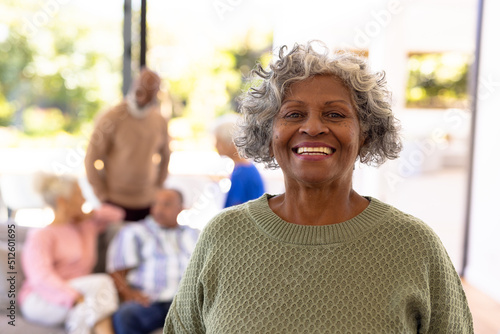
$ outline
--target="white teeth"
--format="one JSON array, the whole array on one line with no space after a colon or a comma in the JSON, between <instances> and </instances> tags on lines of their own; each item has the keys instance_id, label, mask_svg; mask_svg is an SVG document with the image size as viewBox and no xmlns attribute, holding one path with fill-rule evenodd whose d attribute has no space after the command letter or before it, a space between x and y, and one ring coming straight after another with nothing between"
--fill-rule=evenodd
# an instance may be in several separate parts
<instances>
[{"instance_id":1,"label":"white teeth","mask_svg":"<svg viewBox=\"0 0 500 334\"><path fill-rule=\"evenodd\" d=\"M333 153L333 151L331 148L327 147L300 147L297 149L297 153L299 154L316 155L328 155Z\"/></svg>"}]
</instances>

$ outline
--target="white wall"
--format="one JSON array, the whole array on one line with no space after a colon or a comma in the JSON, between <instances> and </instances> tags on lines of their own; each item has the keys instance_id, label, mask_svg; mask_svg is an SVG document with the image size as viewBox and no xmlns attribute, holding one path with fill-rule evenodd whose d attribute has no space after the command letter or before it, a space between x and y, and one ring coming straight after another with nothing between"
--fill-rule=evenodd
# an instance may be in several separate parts
<instances>
[{"instance_id":1,"label":"white wall","mask_svg":"<svg viewBox=\"0 0 500 334\"><path fill-rule=\"evenodd\" d=\"M500 186L500 158L499 154L500 134L500 65L499 61L500 47L498 43L498 31L500 31L500 21L497 14L500 10L500 2L495 0L485 0L483 27L483 33L480 62L479 83L479 92L478 97L475 152L472 197L472 205L470 235L469 260L465 276L468 281L500 302L500 215L497 209L499 205L497 197Z\"/></svg>"}]
</instances>

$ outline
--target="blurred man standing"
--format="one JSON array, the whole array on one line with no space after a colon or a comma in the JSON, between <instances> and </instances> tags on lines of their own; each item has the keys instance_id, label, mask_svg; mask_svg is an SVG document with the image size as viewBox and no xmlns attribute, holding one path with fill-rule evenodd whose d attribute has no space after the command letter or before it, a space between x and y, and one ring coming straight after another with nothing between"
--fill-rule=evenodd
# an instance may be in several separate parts
<instances>
[{"instance_id":1,"label":"blurred man standing","mask_svg":"<svg viewBox=\"0 0 500 334\"><path fill-rule=\"evenodd\" d=\"M167 120L160 114L157 96L161 81L160 76L145 67L131 89L131 92L121 103L102 115L97 122L89 143L85 160L85 166L88 180L99 200L122 207L126 211L125 221L137 221L146 217L149 213L155 191L162 186L167 176L170 153L168 143Z\"/></svg>"}]
</instances>

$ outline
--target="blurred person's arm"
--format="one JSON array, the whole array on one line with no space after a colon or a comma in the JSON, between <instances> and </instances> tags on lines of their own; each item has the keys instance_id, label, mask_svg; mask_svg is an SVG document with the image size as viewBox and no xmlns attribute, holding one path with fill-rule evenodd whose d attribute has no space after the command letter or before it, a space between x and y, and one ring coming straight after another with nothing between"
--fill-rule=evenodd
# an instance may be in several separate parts
<instances>
[{"instance_id":1,"label":"blurred person's arm","mask_svg":"<svg viewBox=\"0 0 500 334\"><path fill-rule=\"evenodd\" d=\"M92 219L97 226L99 232L103 231L112 223L118 223L122 222L125 216L125 211L121 208L114 205L104 203L98 208L92 211L88 214L90 219Z\"/></svg>"},{"instance_id":2,"label":"blurred person's arm","mask_svg":"<svg viewBox=\"0 0 500 334\"><path fill-rule=\"evenodd\" d=\"M106 182L105 168L106 158L111 146L112 136L114 128L113 120L108 112L105 114L97 121L89 142L85 158L85 166L87 178L92 187L97 198L102 202L108 201L108 196Z\"/></svg>"},{"instance_id":3,"label":"blurred person's arm","mask_svg":"<svg viewBox=\"0 0 500 334\"><path fill-rule=\"evenodd\" d=\"M429 307L430 309L428 323L428 333L438 334L457 333L474 333L473 321L461 280L444 246L438 236L432 231L421 239L421 244L425 245L427 258L431 260L426 268L428 278L426 283L428 287L429 294Z\"/></svg>"},{"instance_id":4,"label":"blurred person's arm","mask_svg":"<svg viewBox=\"0 0 500 334\"><path fill-rule=\"evenodd\" d=\"M122 302L133 301L145 306L150 306L150 301L148 296L144 294L139 290L133 288L127 283L126 276L131 269L122 269L124 270L119 270L115 272L109 273L113 280L119 296Z\"/></svg>"},{"instance_id":5,"label":"blurred person's arm","mask_svg":"<svg viewBox=\"0 0 500 334\"><path fill-rule=\"evenodd\" d=\"M141 265L143 260L141 256L141 252L144 241L141 234L142 223L132 223L122 227L113 238L108 247L106 263L106 270L110 275L114 282L121 300L124 301L135 301L145 306L149 305L149 298L138 289L130 285L127 276L128 273Z\"/></svg>"},{"instance_id":6,"label":"blurred person's arm","mask_svg":"<svg viewBox=\"0 0 500 334\"><path fill-rule=\"evenodd\" d=\"M162 124L163 129L162 134L163 137L162 142L163 142L162 147L159 153L161 158L159 168L158 181L157 186L161 189L167 177L168 173L168 168L170 157L171 152L169 147L170 139L168 133L168 123L166 120Z\"/></svg>"}]
</instances>

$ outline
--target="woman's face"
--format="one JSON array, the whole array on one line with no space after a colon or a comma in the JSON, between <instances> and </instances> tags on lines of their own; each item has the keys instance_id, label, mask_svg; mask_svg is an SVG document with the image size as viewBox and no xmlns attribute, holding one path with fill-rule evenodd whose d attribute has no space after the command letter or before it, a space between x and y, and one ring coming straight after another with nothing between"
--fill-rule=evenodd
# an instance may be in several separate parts
<instances>
[{"instance_id":1,"label":"woman's face","mask_svg":"<svg viewBox=\"0 0 500 334\"><path fill-rule=\"evenodd\" d=\"M73 218L78 218L83 215L82 209L82 205L85 203L85 199L83 195L82 194L81 189L77 183L74 184L73 190L70 197L66 199L66 209L68 210L68 214Z\"/></svg>"},{"instance_id":2,"label":"woman's face","mask_svg":"<svg viewBox=\"0 0 500 334\"><path fill-rule=\"evenodd\" d=\"M360 126L356 111L349 92L339 80L332 76L326 75L312 77L306 80L292 84L273 123L273 135L271 143L271 150L288 180L295 180L300 183L315 184L333 183L351 186L353 167L363 141L360 130Z\"/></svg>"}]
</instances>

